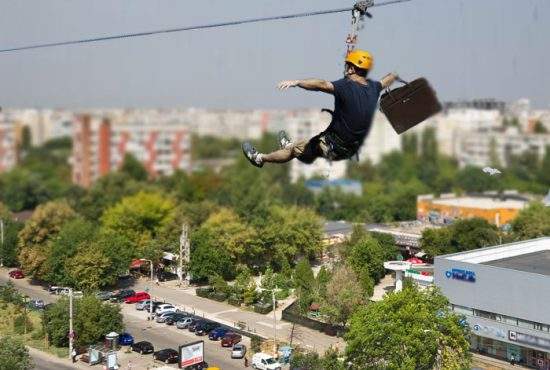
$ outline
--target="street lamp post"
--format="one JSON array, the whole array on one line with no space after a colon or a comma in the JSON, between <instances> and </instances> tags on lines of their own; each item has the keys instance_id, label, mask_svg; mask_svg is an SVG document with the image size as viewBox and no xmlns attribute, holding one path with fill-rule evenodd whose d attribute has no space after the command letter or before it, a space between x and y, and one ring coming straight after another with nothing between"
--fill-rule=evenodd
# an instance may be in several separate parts
<instances>
[{"instance_id":1,"label":"street lamp post","mask_svg":"<svg viewBox=\"0 0 550 370\"><path fill-rule=\"evenodd\" d=\"M4 223L2 218L0 218L0 240L1 244L2 252L0 255L0 267L3 267L3 263L4 245Z\"/></svg>"},{"instance_id":2,"label":"street lamp post","mask_svg":"<svg viewBox=\"0 0 550 370\"><path fill-rule=\"evenodd\" d=\"M69 356L70 360L72 358L74 337L73 326L73 289L69 287Z\"/></svg>"},{"instance_id":3,"label":"street lamp post","mask_svg":"<svg viewBox=\"0 0 550 370\"><path fill-rule=\"evenodd\" d=\"M152 295L153 275L153 262L152 260L144 259L140 259L143 261L149 262L150 264L150 286L149 293L150 291L149 306L149 320L151 320L153 315L153 302Z\"/></svg>"}]
</instances>

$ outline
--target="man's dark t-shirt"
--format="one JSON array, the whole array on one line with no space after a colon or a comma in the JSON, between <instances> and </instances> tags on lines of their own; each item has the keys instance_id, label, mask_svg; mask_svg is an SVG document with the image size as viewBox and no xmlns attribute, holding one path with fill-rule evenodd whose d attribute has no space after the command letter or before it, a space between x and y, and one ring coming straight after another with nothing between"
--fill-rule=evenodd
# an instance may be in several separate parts
<instances>
[{"instance_id":1,"label":"man's dark t-shirt","mask_svg":"<svg viewBox=\"0 0 550 370\"><path fill-rule=\"evenodd\" d=\"M382 86L380 82L371 80L367 80L367 84L364 85L346 78L331 82L334 87L335 104L332 122L329 125L328 130L332 131L341 139L346 142L351 144L355 142L362 144L369 132L377 105Z\"/></svg>"}]
</instances>

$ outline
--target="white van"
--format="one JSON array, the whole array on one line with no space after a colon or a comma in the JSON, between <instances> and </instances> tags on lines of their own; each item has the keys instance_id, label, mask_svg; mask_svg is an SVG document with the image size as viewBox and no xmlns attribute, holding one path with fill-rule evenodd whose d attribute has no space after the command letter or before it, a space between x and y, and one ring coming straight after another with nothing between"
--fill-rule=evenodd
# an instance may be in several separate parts
<instances>
[{"instance_id":1,"label":"white van","mask_svg":"<svg viewBox=\"0 0 550 370\"><path fill-rule=\"evenodd\" d=\"M260 370L281 370L282 366L274 357L270 355L265 353L260 352L253 355L252 360L252 368Z\"/></svg>"}]
</instances>

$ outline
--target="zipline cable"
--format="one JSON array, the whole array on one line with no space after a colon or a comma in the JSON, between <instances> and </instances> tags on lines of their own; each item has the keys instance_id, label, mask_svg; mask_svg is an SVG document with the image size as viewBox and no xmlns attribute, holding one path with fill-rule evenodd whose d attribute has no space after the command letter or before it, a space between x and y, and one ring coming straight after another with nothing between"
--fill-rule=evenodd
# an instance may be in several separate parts
<instances>
[{"instance_id":1,"label":"zipline cable","mask_svg":"<svg viewBox=\"0 0 550 370\"><path fill-rule=\"evenodd\" d=\"M232 26L251 23L255 23L267 21L281 20L308 17L320 15L346 12L355 9L352 7L343 8L317 11L308 12L286 15L273 16L258 18L252 18L234 21L223 22L192 26L174 28L123 34L83 39L58 42L36 44L10 48L0 49L0 53L4 53L41 48L80 44L128 38L148 36L152 35L179 32L204 29ZM406 2L411 0L389 0L376 3L369 7L375 7Z\"/></svg>"}]
</instances>

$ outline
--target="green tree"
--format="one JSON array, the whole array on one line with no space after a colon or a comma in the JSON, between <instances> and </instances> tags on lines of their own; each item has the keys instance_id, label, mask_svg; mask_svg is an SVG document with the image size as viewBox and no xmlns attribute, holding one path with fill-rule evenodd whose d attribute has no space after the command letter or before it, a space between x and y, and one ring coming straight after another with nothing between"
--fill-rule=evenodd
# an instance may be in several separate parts
<instances>
[{"instance_id":1,"label":"green tree","mask_svg":"<svg viewBox=\"0 0 550 370\"><path fill-rule=\"evenodd\" d=\"M501 163L500 158L497 152L497 144L496 139L495 137L491 137L489 145L489 162L492 167L496 167L497 168L501 167Z\"/></svg>"},{"instance_id":2,"label":"green tree","mask_svg":"<svg viewBox=\"0 0 550 370\"><path fill-rule=\"evenodd\" d=\"M273 261L280 261L285 258L290 262L294 260L298 257L314 258L322 249L321 244L322 236L321 219L312 211L308 209L297 207L291 207L271 206L268 211L267 219L260 224L258 234L260 238L263 249L261 257L257 255L258 264L267 257Z\"/></svg>"},{"instance_id":3,"label":"green tree","mask_svg":"<svg viewBox=\"0 0 550 370\"><path fill-rule=\"evenodd\" d=\"M21 142L20 146L22 150L26 152L27 151L31 148L32 144L32 137L31 133L30 128L29 126L24 126L21 133Z\"/></svg>"},{"instance_id":4,"label":"green tree","mask_svg":"<svg viewBox=\"0 0 550 370\"><path fill-rule=\"evenodd\" d=\"M331 272L324 266L322 266L319 271L316 277L316 286L320 297L324 297L326 296L327 286L331 280L332 276Z\"/></svg>"},{"instance_id":5,"label":"green tree","mask_svg":"<svg viewBox=\"0 0 550 370\"><path fill-rule=\"evenodd\" d=\"M134 195L123 198L119 203L107 209L101 218L103 229L112 231L124 236L134 243L139 249L143 249L150 241L158 236L164 227L170 223L174 216L174 212L175 206L171 198L166 197L156 192L146 192L142 191Z\"/></svg>"},{"instance_id":6,"label":"green tree","mask_svg":"<svg viewBox=\"0 0 550 370\"><path fill-rule=\"evenodd\" d=\"M491 176L483 172L480 168L473 166L467 166L457 172L456 185L466 192L481 192L489 190L497 190L499 186L498 183L499 177L495 176Z\"/></svg>"},{"instance_id":7,"label":"green tree","mask_svg":"<svg viewBox=\"0 0 550 370\"><path fill-rule=\"evenodd\" d=\"M518 216L514 219L511 225L512 227L512 234L516 240L525 240L550 235L550 208L545 206L541 203L536 202L531 204L519 212Z\"/></svg>"},{"instance_id":8,"label":"green tree","mask_svg":"<svg viewBox=\"0 0 550 370\"><path fill-rule=\"evenodd\" d=\"M444 227L439 229L425 229L422 233L422 237L420 241L421 248L428 256L432 258L436 256L448 253L452 253L451 245L452 235L451 229L447 227Z\"/></svg>"},{"instance_id":9,"label":"green tree","mask_svg":"<svg viewBox=\"0 0 550 370\"><path fill-rule=\"evenodd\" d=\"M146 181L148 177L148 173L144 166L130 153L126 153L124 157L122 165L120 169L121 172L127 174L131 178L137 181Z\"/></svg>"},{"instance_id":10,"label":"green tree","mask_svg":"<svg viewBox=\"0 0 550 370\"><path fill-rule=\"evenodd\" d=\"M340 265L334 272L331 279L328 283L326 289L326 294L321 304L321 311L328 319L330 323L335 324L346 325L349 318L357 309L367 303L367 298L355 273L351 268L345 265Z\"/></svg>"},{"instance_id":11,"label":"green tree","mask_svg":"<svg viewBox=\"0 0 550 370\"><path fill-rule=\"evenodd\" d=\"M347 246L348 261L360 280L362 285L369 296L372 295L372 287L384 276L385 272L383 265L385 254L377 240L363 231L361 227L354 228L354 234Z\"/></svg>"},{"instance_id":12,"label":"green tree","mask_svg":"<svg viewBox=\"0 0 550 370\"><path fill-rule=\"evenodd\" d=\"M542 160L541 166L538 177L540 182L547 185L550 184L550 145L545 146L545 152L544 156Z\"/></svg>"},{"instance_id":13,"label":"green tree","mask_svg":"<svg viewBox=\"0 0 550 370\"><path fill-rule=\"evenodd\" d=\"M321 360L320 368L323 370L344 370L347 368L341 358L341 356L337 349L330 347L325 353Z\"/></svg>"},{"instance_id":14,"label":"green tree","mask_svg":"<svg viewBox=\"0 0 550 370\"><path fill-rule=\"evenodd\" d=\"M25 273L41 279L46 278L49 273L46 261L51 252L51 243L57 236L65 223L75 218L76 214L72 208L64 201L49 202L39 206L25 225L19 234L19 246L20 248L19 259L21 266Z\"/></svg>"},{"instance_id":15,"label":"green tree","mask_svg":"<svg viewBox=\"0 0 550 370\"><path fill-rule=\"evenodd\" d=\"M95 239L97 231L95 225L90 222L85 220L80 216L66 222L62 227L57 237L51 243L51 247L45 263L48 273L45 277L46 281L56 284L65 285L72 285L73 283L65 268L66 261L75 255L80 245L88 245Z\"/></svg>"},{"instance_id":16,"label":"green tree","mask_svg":"<svg viewBox=\"0 0 550 370\"><path fill-rule=\"evenodd\" d=\"M234 278L236 274L235 268L228 251L221 249L210 243L210 236L203 230L199 230L191 234L191 246L190 271L193 280L202 281L207 281L209 277L218 274L224 278L229 280Z\"/></svg>"},{"instance_id":17,"label":"green tree","mask_svg":"<svg viewBox=\"0 0 550 370\"><path fill-rule=\"evenodd\" d=\"M136 181L127 174L120 172L112 172L102 177L93 184L91 188L82 195L78 194L71 199L71 203L75 209L79 209L79 213L95 223L101 217L105 210L119 202L122 198L133 195L144 189L145 185Z\"/></svg>"},{"instance_id":18,"label":"green tree","mask_svg":"<svg viewBox=\"0 0 550 370\"><path fill-rule=\"evenodd\" d=\"M31 369L34 367L28 351L21 339L11 336L2 336L0 339L0 370L24 370Z\"/></svg>"},{"instance_id":19,"label":"green tree","mask_svg":"<svg viewBox=\"0 0 550 370\"><path fill-rule=\"evenodd\" d=\"M0 201L4 202L12 211L20 211L29 209L33 209L40 204L45 202L55 197L55 195L52 188L48 188L48 185L40 175L32 172L24 168L16 168L0 176L0 189L3 189L0 193Z\"/></svg>"},{"instance_id":20,"label":"green tree","mask_svg":"<svg viewBox=\"0 0 550 370\"><path fill-rule=\"evenodd\" d=\"M74 301L74 331L76 335L75 341L77 346L85 346L99 342L103 340L105 335L111 331L120 332L123 328L123 318L119 306L114 305L102 302L94 296L85 296L82 298ZM46 332L52 344L61 347L68 345L69 319L69 303L67 298L63 297L45 311L43 321Z\"/></svg>"},{"instance_id":21,"label":"green tree","mask_svg":"<svg viewBox=\"0 0 550 370\"><path fill-rule=\"evenodd\" d=\"M537 120L534 125L533 128L533 132L536 134L547 134L548 132L548 130L544 124L539 120Z\"/></svg>"},{"instance_id":22,"label":"green tree","mask_svg":"<svg viewBox=\"0 0 550 370\"><path fill-rule=\"evenodd\" d=\"M65 269L69 278L73 281L76 288L86 291L95 291L102 287L115 282L117 277L110 274L110 269L111 261L104 255L100 249L96 249L91 245L82 244L80 248L76 251L75 255L65 261Z\"/></svg>"},{"instance_id":23,"label":"green tree","mask_svg":"<svg viewBox=\"0 0 550 370\"><path fill-rule=\"evenodd\" d=\"M313 271L310 264L308 260L304 258L299 261L296 266L294 271L293 278L295 285L296 290L296 294L298 298L298 302L301 312L307 312L310 305L314 299L314 289L315 279Z\"/></svg>"},{"instance_id":24,"label":"green tree","mask_svg":"<svg viewBox=\"0 0 550 370\"><path fill-rule=\"evenodd\" d=\"M347 343L346 352L347 359L353 363L352 369L376 368L393 369L433 369L436 363L443 369L462 369L469 368L470 362L469 344L467 340L468 329L460 325L460 318L449 311L448 300L435 289L420 291L414 287L407 286L402 292L388 294L385 299L360 308L351 318L349 330L345 337ZM455 356L448 356L452 352Z\"/></svg>"},{"instance_id":25,"label":"green tree","mask_svg":"<svg viewBox=\"0 0 550 370\"><path fill-rule=\"evenodd\" d=\"M23 227L23 223L14 220L9 210L0 202L0 219L3 224L3 243L0 243L0 259L5 267L6 266L12 267L17 265L18 247L18 234Z\"/></svg>"},{"instance_id":26,"label":"green tree","mask_svg":"<svg viewBox=\"0 0 550 370\"><path fill-rule=\"evenodd\" d=\"M209 243L227 252L227 253L235 263L244 263L256 259L260 253L256 241L257 236L255 229L247 225L236 213L227 208L223 208L213 214L201 225L201 231L208 235Z\"/></svg>"},{"instance_id":27,"label":"green tree","mask_svg":"<svg viewBox=\"0 0 550 370\"><path fill-rule=\"evenodd\" d=\"M321 367L321 360L318 354L314 352L309 352L295 351L292 355L290 361L290 366L292 369L309 370L319 370Z\"/></svg>"}]
</instances>

